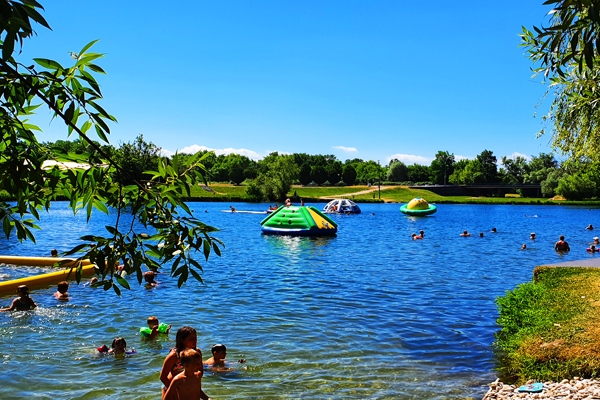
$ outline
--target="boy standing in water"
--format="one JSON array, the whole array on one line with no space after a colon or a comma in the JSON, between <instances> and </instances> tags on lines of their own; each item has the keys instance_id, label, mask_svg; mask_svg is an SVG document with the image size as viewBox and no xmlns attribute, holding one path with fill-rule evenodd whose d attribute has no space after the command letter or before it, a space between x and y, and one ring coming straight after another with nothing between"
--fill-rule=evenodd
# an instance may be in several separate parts
<instances>
[{"instance_id":1,"label":"boy standing in water","mask_svg":"<svg viewBox=\"0 0 600 400\"><path fill-rule=\"evenodd\" d=\"M184 371L175 377L171 382L164 396L163 400L181 400L194 399L211 400L204 392L201 387L201 381L203 373L203 365L201 353L194 349L184 349L179 356L180 362L184 369Z\"/></svg>"},{"instance_id":2,"label":"boy standing in water","mask_svg":"<svg viewBox=\"0 0 600 400\"><path fill-rule=\"evenodd\" d=\"M0 311L23 311L30 310L37 307L36 303L29 297L29 288L25 285L21 285L17 287L17 292L19 296L18 298L14 299L10 307L4 309L0 309Z\"/></svg>"}]
</instances>

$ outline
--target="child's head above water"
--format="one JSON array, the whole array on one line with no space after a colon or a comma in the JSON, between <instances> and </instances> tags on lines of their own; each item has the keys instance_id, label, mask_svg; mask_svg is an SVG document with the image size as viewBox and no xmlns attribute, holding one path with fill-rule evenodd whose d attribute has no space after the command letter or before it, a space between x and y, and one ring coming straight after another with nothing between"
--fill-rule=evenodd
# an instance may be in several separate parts
<instances>
[{"instance_id":1,"label":"child's head above water","mask_svg":"<svg viewBox=\"0 0 600 400\"><path fill-rule=\"evenodd\" d=\"M66 281L62 281L58 283L57 287L57 291L63 294L67 293L69 288L69 283Z\"/></svg>"},{"instance_id":2,"label":"child's head above water","mask_svg":"<svg viewBox=\"0 0 600 400\"><path fill-rule=\"evenodd\" d=\"M19 285L17 289L17 293L19 293L25 296L28 296L29 294L29 290L27 286L25 285Z\"/></svg>"},{"instance_id":3,"label":"child's head above water","mask_svg":"<svg viewBox=\"0 0 600 400\"><path fill-rule=\"evenodd\" d=\"M114 352L117 353L124 353L126 349L127 344L125 339L121 337L119 337L114 339L111 346Z\"/></svg>"},{"instance_id":4,"label":"child's head above water","mask_svg":"<svg viewBox=\"0 0 600 400\"><path fill-rule=\"evenodd\" d=\"M156 325L159 325L159 321L156 316L152 316L147 319L147 323L149 327L152 327Z\"/></svg>"},{"instance_id":5,"label":"child's head above water","mask_svg":"<svg viewBox=\"0 0 600 400\"><path fill-rule=\"evenodd\" d=\"M221 344L215 344L214 346L213 344L211 351L214 357L215 353L226 353L227 350L225 345Z\"/></svg>"},{"instance_id":6,"label":"child's head above water","mask_svg":"<svg viewBox=\"0 0 600 400\"><path fill-rule=\"evenodd\" d=\"M148 283L155 283L154 278L155 280L156 273L153 271L148 271L143 274L145 282Z\"/></svg>"}]
</instances>

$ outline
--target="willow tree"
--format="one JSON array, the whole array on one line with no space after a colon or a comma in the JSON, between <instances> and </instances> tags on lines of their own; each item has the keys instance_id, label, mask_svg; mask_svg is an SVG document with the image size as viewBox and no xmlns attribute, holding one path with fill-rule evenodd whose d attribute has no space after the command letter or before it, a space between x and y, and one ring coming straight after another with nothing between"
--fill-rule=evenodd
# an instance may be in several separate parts
<instances>
[{"instance_id":1,"label":"willow tree","mask_svg":"<svg viewBox=\"0 0 600 400\"><path fill-rule=\"evenodd\" d=\"M113 289L120 296L122 287L129 288L128 282L113 272L116 261L123 262L125 271L136 276L141 284L143 269L157 270L167 263L171 265L170 274L182 286L191 275L201 282L202 265L192 257L197 250L207 259L212 251L220 255L219 241L209 235L217 229L206 225L194 217L182 199L201 176L197 171L203 157L190 158L182 169L177 156L169 163L163 158L150 174L151 181L143 184L135 179L114 181L111 177L128 175L126 171L88 136L93 133L102 142L108 143L109 123L117 120L99 104L102 94L95 76L106 73L96 62L104 56L90 51L96 41L89 43L78 52L71 52L72 66L64 66L54 60L38 58L26 63L18 62L15 54L23 45L23 40L34 35L33 25L50 28L40 13L42 6L34 0L0 0L0 188L13 197L14 202L0 202L0 221L6 238L16 235L19 241L28 240L35 241L34 230L39 229L36 223L52 206L52 200L66 197L73 212L85 212L89 220L94 209L108 214L111 208L115 214L114 223L106 227L106 232L80 238L81 243L66 254L89 259L96 264L105 290ZM64 122L66 138L73 135L91 146L95 152L74 156L42 146L34 133L40 130L26 119L40 107L50 109L55 119ZM90 169L43 169L45 160L85 162ZM123 221L125 213L131 214L126 225ZM81 280L80 266L75 276Z\"/></svg>"},{"instance_id":2,"label":"willow tree","mask_svg":"<svg viewBox=\"0 0 600 400\"><path fill-rule=\"evenodd\" d=\"M523 27L522 45L528 49L528 54L534 65L535 76L542 75L553 92L554 98L548 115L544 116L545 127L541 130L540 135L551 134L551 145L563 154L575 159L583 159L600 160L600 67L600 0L548 0L543 3L554 7L550 14L550 24L546 27L534 27L533 32Z\"/></svg>"}]
</instances>

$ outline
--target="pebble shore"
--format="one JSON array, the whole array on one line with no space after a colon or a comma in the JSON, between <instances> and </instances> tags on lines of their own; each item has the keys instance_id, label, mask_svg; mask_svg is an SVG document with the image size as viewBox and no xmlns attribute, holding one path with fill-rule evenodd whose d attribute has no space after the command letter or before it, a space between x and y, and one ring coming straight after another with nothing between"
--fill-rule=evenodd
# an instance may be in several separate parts
<instances>
[{"instance_id":1,"label":"pebble shore","mask_svg":"<svg viewBox=\"0 0 600 400\"><path fill-rule=\"evenodd\" d=\"M490 388L482 400L524 399L548 399L571 400L600 400L600 381L589 379L581 379L576 377L571 380L566 379L560 382L544 382L544 388L542 392L536 393L523 393L518 391L519 386L504 384L498 380L490 384ZM532 380L526 384L534 383Z\"/></svg>"}]
</instances>

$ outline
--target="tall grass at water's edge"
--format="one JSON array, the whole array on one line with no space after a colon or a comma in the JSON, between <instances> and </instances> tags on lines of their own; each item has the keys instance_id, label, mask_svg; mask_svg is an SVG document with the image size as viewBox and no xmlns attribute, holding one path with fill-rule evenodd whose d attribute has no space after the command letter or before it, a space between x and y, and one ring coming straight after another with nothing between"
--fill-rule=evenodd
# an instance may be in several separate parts
<instances>
[{"instance_id":1,"label":"tall grass at water's edge","mask_svg":"<svg viewBox=\"0 0 600 400\"><path fill-rule=\"evenodd\" d=\"M532 379L538 381L559 381L576 377L595 378L600 375L600 268L570 268L536 267L532 282L525 283L495 300L499 310L498 324L502 327L496 334L495 348L497 369L500 373L502 381L521 384Z\"/></svg>"}]
</instances>

